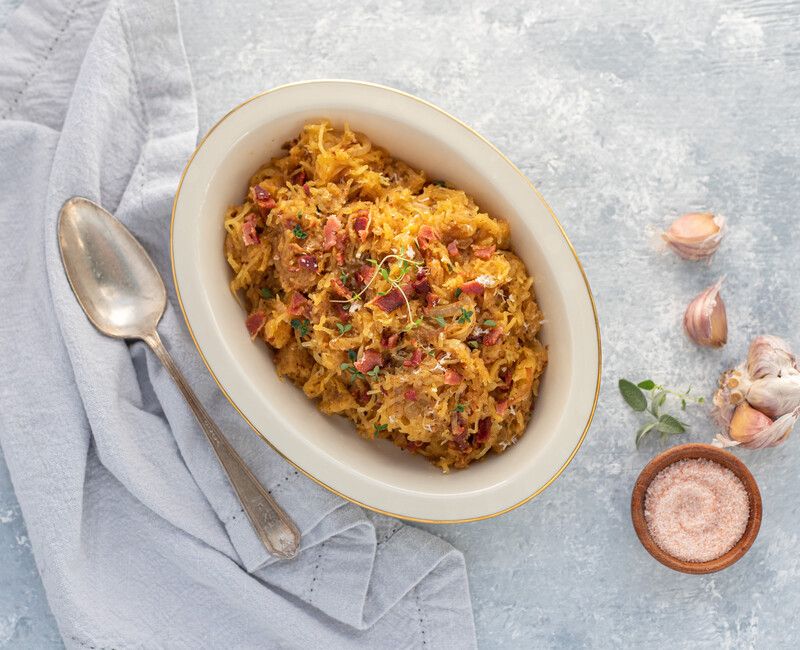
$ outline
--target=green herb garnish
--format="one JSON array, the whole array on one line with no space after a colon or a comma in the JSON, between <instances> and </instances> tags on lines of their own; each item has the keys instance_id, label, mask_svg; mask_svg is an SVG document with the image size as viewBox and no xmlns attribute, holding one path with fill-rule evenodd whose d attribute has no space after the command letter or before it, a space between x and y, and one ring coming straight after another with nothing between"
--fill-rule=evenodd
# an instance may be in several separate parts
<instances>
[{"instance_id":1,"label":"green herb garnish","mask_svg":"<svg viewBox=\"0 0 800 650\"><path fill-rule=\"evenodd\" d=\"M386 424L375 424L374 427L374 434L377 434L388 429L388 425Z\"/></svg>"},{"instance_id":2,"label":"green herb garnish","mask_svg":"<svg viewBox=\"0 0 800 650\"><path fill-rule=\"evenodd\" d=\"M462 294L463 290L459 287L460 288L456 288L454 292L454 297L457 298Z\"/></svg>"},{"instance_id":3,"label":"green herb garnish","mask_svg":"<svg viewBox=\"0 0 800 650\"><path fill-rule=\"evenodd\" d=\"M704 397L695 397L690 395L691 387L683 393L666 388L649 379L642 381L637 384L625 379L620 379L618 384L620 393L627 404L636 412L648 413L648 420L636 431L635 442L637 447L648 433L654 430L660 433L662 440L670 435L683 434L688 429L688 425L662 410L669 396L676 398L679 402L681 410L685 410L688 404L693 403L700 404L705 402Z\"/></svg>"},{"instance_id":4,"label":"green herb garnish","mask_svg":"<svg viewBox=\"0 0 800 650\"><path fill-rule=\"evenodd\" d=\"M458 323L464 324L470 321L474 312L461 307L461 311L460 315L456 319Z\"/></svg>"},{"instance_id":5,"label":"green herb garnish","mask_svg":"<svg viewBox=\"0 0 800 650\"><path fill-rule=\"evenodd\" d=\"M461 413L465 411L465 405L460 403L457 403L454 409L454 412Z\"/></svg>"},{"instance_id":6,"label":"green herb garnish","mask_svg":"<svg viewBox=\"0 0 800 650\"><path fill-rule=\"evenodd\" d=\"M352 324L346 323L348 324L338 323L337 321L336 326L341 336L352 329Z\"/></svg>"},{"instance_id":7,"label":"green herb garnish","mask_svg":"<svg viewBox=\"0 0 800 650\"><path fill-rule=\"evenodd\" d=\"M432 319L442 328L446 327L446 322L443 316L437 316Z\"/></svg>"},{"instance_id":8,"label":"green herb garnish","mask_svg":"<svg viewBox=\"0 0 800 650\"><path fill-rule=\"evenodd\" d=\"M292 319L290 322L292 328L297 331L301 338L307 336L310 330L310 321L307 319Z\"/></svg>"},{"instance_id":9,"label":"green herb garnish","mask_svg":"<svg viewBox=\"0 0 800 650\"><path fill-rule=\"evenodd\" d=\"M497 326L495 321L490 319L487 319L483 321L484 326L493 327Z\"/></svg>"},{"instance_id":10,"label":"green herb garnish","mask_svg":"<svg viewBox=\"0 0 800 650\"><path fill-rule=\"evenodd\" d=\"M440 180L438 179L432 181L432 184L441 187L445 187L446 185L444 180Z\"/></svg>"},{"instance_id":11,"label":"green herb garnish","mask_svg":"<svg viewBox=\"0 0 800 650\"><path fill-rule=\"evenodd\" d=\"M260 289L260 294L263 298L268 299L274 298L274 294L268 287L264 287Z\"/></svg>"},{"instance_id":12,"label":"green herb garnish","mask_svg":"<svg viewBox=\"0 0 800 650\"><path fill-rule=\"evenodd\" d=\"M477 341L475 340L471 340L467 342L468 346L473 349L478 349L480 345L481 344Z\"/></svg>"},{"instance_id":13,"label":"green herb garnish","mask_svg":"<svg viewBox=\"0 0 800 650\"><path fill-rule=\"evenodd\" d=\"M295 237L302 240L307 239L308 235L302 228L300 224L296 224L292 231Z\"/></svg>"},{"instance_id":14,"label":"green herb garnish","mask_svg":"<svg viewBox=\"0 0 800 650\"><path fill-rule=\"evenodd\" d=\"M349 382L352 383L357 379L366 379L365 375L356 369L352 363L340 363L340 369L347 372L350 377Z\"/></svg>"},{"instance_id":15,"label":"green herb garnish","mask_svg":"<svg viewBox=\"0 0 800 650\"><path fill-rule=\"evenodd\" d=\"M348 350L347 354L349 359L354 362L357 358L357 353L356 351L351 349L352 350Z\"/></svg>"},{"instance_id":16,"label":"green herb garnish","mask_svg":"<svg viewBox=\"0 0 800 650\"><path fill-rule=\"evenodd\" d=\"M375 379L377 379L381 369L380 366L375 366L373 369L367 372L367 375L374 380Z\"/></svg>"}]
</instances>

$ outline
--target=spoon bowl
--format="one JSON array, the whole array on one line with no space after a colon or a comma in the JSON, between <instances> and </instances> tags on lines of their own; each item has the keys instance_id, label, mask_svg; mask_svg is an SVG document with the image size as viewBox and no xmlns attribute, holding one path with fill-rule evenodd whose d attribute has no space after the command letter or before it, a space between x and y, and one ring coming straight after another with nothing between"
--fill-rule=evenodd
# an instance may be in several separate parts
<instances>
[{"instance_id":1,"label":"spoon bowl","mask_svg":"<svg viewBox=\"0 0 800 650\"><path fill-rule=\"evenodd\" d=\"M99 205L83 197L75 197L68 200L62 208L58 224L58 235L62 258L68 279L80 304L95 327L106 335L119 338L141 338L155 331L166 305L166 290L162 279L153 263L141 245L121 223Z\"/></svg>"}]
</instances>

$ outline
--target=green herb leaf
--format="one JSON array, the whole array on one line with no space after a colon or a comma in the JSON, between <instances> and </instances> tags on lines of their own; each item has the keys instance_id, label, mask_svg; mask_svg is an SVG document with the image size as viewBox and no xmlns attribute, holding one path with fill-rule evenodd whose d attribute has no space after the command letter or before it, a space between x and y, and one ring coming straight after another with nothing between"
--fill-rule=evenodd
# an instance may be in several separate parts
<instances>
[{"instance_id":1,"label":"green herb leaf","mask_svg":"<svg viewBox=\"0 0 800 650\"><path fill-rule=\"evenodd\" d=\"M468 346L473 349L477 349L480 347L480 343L475 340L471 340L467 342Z\"/></svg>"},{"instance_id":2,"label":"green herb leaf","mask_svg":"<svg viewBox=\"0 0 800 650\"><path fill-rule=\"evenodd\" d=\"M658 418L660 414L660 409L664 404L666 400L667 396L667 392L660 390L652 397L650 410L653 415Z\"/></svg>"},{"instance_id":3,"label":"green herb leaf","mask_svg":"<svg viewBox=\"0 0 800 650\"><path fill-rule=\"evenodd\" d=\"M631 382L625 379L620 379L618 385L623 398L634 411L640 412L646 410L647 406L647 401L645 396L641 389Z\"/></svg>"},{"instance_id":4,"label":"green herb leaf","mask_svg":"<svg viewBox=\"0 0 800 650\"><path fill-rule=\"evenodd\" d=\"M456 288L454 292L454 297L457 298L463 293L462 289L459 287L460 288Z\"/></svg>"},{"instance_id":5,"label":"green herb leaf","mask_svg":"<svg viewBox=\"0 0 800 650\"><path fill-rule=\"evenodd\" d=\"M388 429L388 425L386 424L375 424L374 427L374 432L375 434L379 433Z\"/></svg>"},{"instance_id":6,"label":"green herb leaf","mask_svg":"<svg viewBox=\"0 0 800 650\"><path fill-rule=\"evenodd\" d=\"M343 269L340 273L340 279L343 284L345 284L349 278L349 274L345 271Z\"/></svg>"},{"instance_id":7,"label":"green herb leaf","mask_svg":"<svg viewBox=\"0 0 800 650\"><path fill-rule=\"evenodd\" d=\"M647 433L651 431L655 427L657 423L655 422L651 422L643 425L636 433L635 440L635 444L638 449L640 443Z\"/></svg>"},{"instance_id":8,"label":"green herb leaf","mask_svg":"<svg viewBox=\"0 0 800 650\"><path fill-rule=\"evenodd\" d=\"M355 361L357 357L357 353L356 351L351 349L352 350L348 350L347 354L349 359L354 362Z\"/></svg>"},{"instance_id":9,"label":"green herb leaf","mask_svg":"<svg viewBox=\"0 0 800 650\"><path fill-rule=\"evenodd\" d=\"M489 319L487 319L483 321L483 323L484 325L490 327L495 327L496 325L496 321Z\"/></svg>"},{"instance_id":10,"label":"green herb leaf","mask_svg":"<svg viewBox=\"0 0 800 650\"><path fill-rule=\"evenodd\" d=\"M264 287L260 289L260 294L263 298L268 299L270 299L274 297L274 295L272 291L268 288Z\"/></svg>"},{"instance_id":11,"label":"green herb leaf","mask_svg":"<svg viewBox=\"0 0 800 650\"><path fill-rule=\"evenodd\" d=\"M465 411L465 405L460 403L457 403L454 409L454 412L461 413Z\"/></svg>"},{"instance_id":12,"label":"green herb leaf","mask_svg":"<svg viewBox=\"0 0 800 650\"><path fill-rule=\"evenodd\" d=\"M381 273L382 278L388 282L389 280L389 273L386 267L382 267L379 269L380 275Z\"/></svg>"},{"instance_id":13,"label":"green herb leaf","mask_svg":"<svg viewBox=\"0 0 800 650\"><path fill-rule=\"evenodd\" d=\"M377 379L381 369L380 366L376 366L371 370L366 373L373 379Z\"/></svg>"},{"instance_id":14,"label":"green herb leaf","mask_svg":"<svg viewBox=\"0 0 800 650\"><path fill-rule=\"evenodd\" d=\"M302 228L300 224L297 224L292 231L295 237L302 240L307 239L308 235Z\"/></svg>"},{"instance_id":15,"label":"green herb leaf","mask_svg":"<svg viewBox=\"0 0 800 650\"><path fill-rule=\"evenodd\" d=\"M686 429L686 425L672 416L664 413L659 419L655 426L658 431L665 434L678 434L685 433Z\"/></svg>"},{"instance_id":16,"label":"green herb leaf","mask_svg":"<svg viewBox=\"0 0 800 650\"><path fill-rule=\"evenodd\" d=\"M442 328L446 327L446 322L443 316L436 316L432 319Z\"/></svg>"},{"instance_id":17,"label":"green herb leaf","mask_svg":"<svg viewBox=\"0 0 800 650\"><path fill-rule=\"evenodd\" d=\"M302 338L308 335L310 328L310 323L308 319L292 319L290 322L292 328L296 330L300 336Z\"/></svg>"},{"instance_id":18,"label":"green herb leaf","mask_svg":"<svg viewBox=\"0 0 800 650\"><path fill-rule=\"evenodd\" d=\"M445 187L446 185L444 180L438 180L438 179L432 181L432 184L441 187Z\"/></svg>"},{"instance_id":19,"label":"green herb leaf","mask_svg":"<svg viewBox=\"0 0 800 650\"><path fill-rule=\"evenodd\" d=\"M336 326L339 331L340 335L342 335L352 329L352 324L350 324L336 323Z\"/></svg>"},{"instance_id":20,"label":"green herb leaf","mask_svg":"<svg viewBox=\"0 0 800 650\"><path fill-rule=\"evenodd\" d=\"M652 380L648 379L637 384L638 387L644 390L650 390L655 389L656 385Z\"/></svg>"},{"instance_id":21,"label":"green herb leaf","mask_svg":"<svg viewBox=\"0 0 800 650\"><path fill-rule=\"evenodd\" d=\"M464 324L470 321L474 312L461 307L461 311L460 315L456 319L458 323Z\"/></svg>"}]
</instances>

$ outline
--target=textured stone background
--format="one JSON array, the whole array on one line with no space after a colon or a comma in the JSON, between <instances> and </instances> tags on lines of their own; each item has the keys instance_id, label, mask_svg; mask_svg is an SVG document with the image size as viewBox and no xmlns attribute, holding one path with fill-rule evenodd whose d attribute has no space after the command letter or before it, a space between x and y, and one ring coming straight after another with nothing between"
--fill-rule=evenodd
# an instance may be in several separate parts
<instances>
[{"instance_id":1,"label":"textured stone background","mask_svg":"<svg viewBox=\"0 0 800 650\"><path fill-rule=\"evenodd\" d=\"M344 77L385 83L419 95L458 116L498 145L538 186L561 219L586 268L598 302L604 342L604 386L594 424L584 446L565 474L540 497L502 518L466 525L430 528L464 551L467 559L481 647L796 647L800 638L797 480L800 446L796 439L776 450L741 454L761 484L765 519L756 545L738 565L711 577L683 576L661 567L638 545L629 520L630 489L641 467L663 446L653 441L637 452L632 442L637 420L622 404L614 385L620 376L694 386L709 395L720 371L738 362L753 334L767 332L785 336L800 349L796 257L800 236L797 220L800 130L800 3L767 0L711 3L689 1L612 3L563 0L559 2L402 2L336 3L313 1L268 5L258 0L180 4L185 41L193 71L203 133L235 103L267 87L307 78ZM45 602L5 467L0 468L0 646L46 648L61 643ZM691 264L657 252L652 231L688 208L709 208L728 216L732 230L711 266ZM721 351L700 351L687 342L679 328L683 307L693 296L723 273L731 330L728 346ZM713 429L701 408L690 418L695 428L683 440L708 441ZM0 1L1 20L16 0Z\"/></svg>"}]
</instances>

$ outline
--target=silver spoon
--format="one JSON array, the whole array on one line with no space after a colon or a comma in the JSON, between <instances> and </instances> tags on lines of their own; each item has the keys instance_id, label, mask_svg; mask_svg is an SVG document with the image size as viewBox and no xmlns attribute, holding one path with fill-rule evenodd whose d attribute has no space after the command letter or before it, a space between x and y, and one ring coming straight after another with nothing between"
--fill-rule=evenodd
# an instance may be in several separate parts
<instances>
[{"instance_id":1,"label":"silver spoon","mask_svg":"<svg viewBox=\"0 0 800 650\"><path fill-rule=\"evenodd\" d=\"M296 555L300 540L299 530L252 473L207 413L163 345L156 328L166 306L166 290L158 271L142 246L124 226L102 207L83 197L73 197L64 204L60 212L58 227L59 246L67 277L79 303L94 326L105 335L126 339L140 339L147 343L165 367L183 394L205 433L241 502L255 531L268 551L278 558L289 559Z\"/></svg>"}]
</instances>

